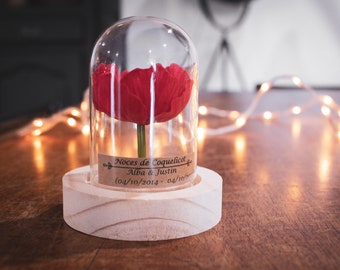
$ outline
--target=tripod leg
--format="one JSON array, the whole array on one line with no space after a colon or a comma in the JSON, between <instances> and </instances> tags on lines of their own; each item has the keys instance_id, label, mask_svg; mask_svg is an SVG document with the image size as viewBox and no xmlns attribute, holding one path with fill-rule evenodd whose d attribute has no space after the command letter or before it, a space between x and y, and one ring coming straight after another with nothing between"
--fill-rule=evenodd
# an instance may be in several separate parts
<instances>
[{"instance_id":1,"label":"tripod leg","mask_svg":"<svg viewBox=\"0 0 340 270\"><path fill-rule=\"evenodd\" d=\"M201 82L201 88L206 90L209 82L211 78L214 68L215 65L221 50L221 43L219 43L215 48L208 65L205 73Z\"/></svg>"},{"instance_id":2,"label":"tripod leg","mask_svg":"<svg viewBox=\"0 0 340 270\"><path fill-rule=\"evenodd\" d=\"M235 74L238 80L240 86L243 91L247 89L245 80L242 73L239 63L236 58L235 54L234 54L232 49L229 43L228 43L226 47L226 53L229 55L231 63L234 66Z\"/></svg>"},{"instance_id":3,"label":"tripod leg","mask_svg":"<svg viewBox=\"0 0 340 270\"><path fill-rule=\"evenodd\" d=\"M221 42L221 65L221 86L223 91L227 91L228 89L228 56L229 44L226 38L227 37L224 37Z\"/></svg>"}]
</instances>

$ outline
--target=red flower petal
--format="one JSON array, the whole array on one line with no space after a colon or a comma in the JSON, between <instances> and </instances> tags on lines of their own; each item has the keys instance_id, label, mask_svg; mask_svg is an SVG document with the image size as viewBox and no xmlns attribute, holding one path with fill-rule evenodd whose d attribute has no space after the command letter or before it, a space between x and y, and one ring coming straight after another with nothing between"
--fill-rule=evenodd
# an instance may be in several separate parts
<instances>
[{"instance_id":1,"label":"red flower petal","mask_svg":"<svg viewBox=\"0 0 340 270\"><path fill-rule=\"evenodd\" d=\"M104 64L100 64L94 72L92 77L93 91L93 99L94 105L96 109L105 113L108 115L111 115L111 78L111 65L104 66ZM115 78L118 78L118 71L119 70L115 69ZM117 79L114 82L114 88L117 89Z\"/></svg>"},{"instance_id":2,"label":"red flower petal","mask_svg":"<svg viewBox=\"0 0 340 270\"><path fill-rule=\"evenodd\" d=\"M96 109L120 120L132 122L143 125L149 124L152 118L157 122L165 122L175 117L184 109L190 98L193 82L186 71L176 64L172 64L165 68L160 64L157 64L154 72L153 67L146 69L135 69L129 72L125 71L120 74L117 68L114 69L114 81L111 87L111 65L100 64L94 72L92 76L93 94L93 101ZM155 98L154 105L154 116L151 118L151 103L150 84L154 83L154 94ZM114 114L111 113L111 92L114 96ZM154 73L153 80L152 80L152 73Z\"/></svg>"}]
</instances>

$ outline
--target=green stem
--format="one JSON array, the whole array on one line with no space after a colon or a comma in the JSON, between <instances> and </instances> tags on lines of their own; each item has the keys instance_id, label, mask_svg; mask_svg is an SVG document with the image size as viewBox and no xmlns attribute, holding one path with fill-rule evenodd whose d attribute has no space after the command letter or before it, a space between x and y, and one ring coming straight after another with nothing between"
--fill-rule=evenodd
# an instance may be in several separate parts
<instances>
[{"instance_id":1,"label":"green stem","mask_svg":"<svg viewBox=\"0 0 340 270\"><path fill-rule=\"evenodd\" d=\"M139 158L147 156L146 155L146 146L145 131L145 127L146 126L137 124L137 134L138 152L138 156Z\"/></svg>"}]
</instances>

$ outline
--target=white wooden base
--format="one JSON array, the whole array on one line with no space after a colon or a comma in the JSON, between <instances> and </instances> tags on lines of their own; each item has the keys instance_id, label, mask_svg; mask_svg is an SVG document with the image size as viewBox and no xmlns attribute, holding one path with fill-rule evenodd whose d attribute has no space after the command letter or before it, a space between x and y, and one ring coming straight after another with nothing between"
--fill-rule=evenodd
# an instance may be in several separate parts
<instances>
[{"instance_id":1,"label":"white wooden base","mask_svg":"<svg viewBox=\"0 0 340 270\"><path fill-rule=\"evenodd\" d=\"M69 226L81 232L100 237L119 240L144 241L175 239L200 233L214 227L221 220L222 196L222 178L216 172L201 167L197 167L197 174L201 177L201 181L194 186L178 190L158 192L130 192L107 189L86 183L90 169L89 165L67 172L63 178L63 203L64 219Z\"/></svg>"}]
</instances>

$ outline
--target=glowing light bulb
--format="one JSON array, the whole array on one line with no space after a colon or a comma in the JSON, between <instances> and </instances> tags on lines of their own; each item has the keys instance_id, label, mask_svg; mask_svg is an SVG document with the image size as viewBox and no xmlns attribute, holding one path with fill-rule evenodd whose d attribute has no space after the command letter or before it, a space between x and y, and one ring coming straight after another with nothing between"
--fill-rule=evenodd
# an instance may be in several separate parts
<instances>
[{"instance_id":1,"label":"glowing light bulb","mask_svg":"<svg viewBox=\"0 0 340 270\"><path fill-rule=\"evenodd\" d=\"M80 114L79 110L74 109L71 111L71 115L76 116L74 117L79 117L80 115Z\"/></svg>"},{"instance_id":2,"label":"glowing light bulb","mask_svg":"<svg viewBox=\"0 0 340 270\"><path fill-rule=\"evenodd\" d=\"M40 119L35 119L32 124L36 127L42 127L43 125L43 121Z\"/></svg>"},{"instance_id":3,"label":"glowing light bulb","mask_svg":"<svg viewBox=\"0 0 340 270\"><path fill-rule=\"evenodd\" d=\"M235 123L236 127L240 128L241 127L245 125L246 121L245 117L242 117L242 116L238 118Z\"/></svg>"},{"instance_id":4,"label":"glowing light bulb","mask_svg":"<svg viewBox=\"0 0 340 270\"><path fill-rule=\"evenodd\" d=\"M40 129L35 129L32 133L33 136L38 136L42 134L40 133L42 133Z\"/></svg>"},{"instance_id":5,"label":"glowing light bulb","mask_svg":"<svg viewBox=\"0 0 340 270\"><path fill-rule=\"evenodd\" d=\"M301 87L302 87L303 84L302 83L301 79L296 76L292 76L291 79L296 86Z\"/></svg>"},{"instance_id":6,"label":"glowing light bulb","mask_svg":"<svg viewBox=\"0 0 340 270\"><path fill-rule=\"evenodd\" d=\"M75 119L70 117L70 118L67 119L67 124L72 127L76 126L76 120Z\"/></svg>"},{"instance_id":7,"label":"glowing light bulb","mask_svg":"<svg viewBox=\"0 0 340 270\"><path fill-rule=\"evenodd\" d=\"M271 88L271 84L267 82L266 82L262 84L259 90L261 93L265 93L266 92Z\"/></svg>"},{"instance_id":8,"label":"glowing light bulb","mask_svg":"<svg viewBox=\"0 0 340 270\"><path fill-rule=\"evenodd\" d=\"M333 101L332 97L331 97L327 95L325 96L323 96L322 99L323 103L327 105L331 105L333 102Z\"/></svg>"},{"instance_id":9,"label":"glowing light bulb","mask_svg":"<svg viewBox=\"0 0 340 270\"><path fill-rule=\"evenodd\" d=\"M321 109L321 113L325 116L329 116L331 112L330 108L326 106L322 106Z\"/></svg>"},{"instance_id":10,"label":"glowing light bulb","mask_svg":"<svg viewBox=\"0 0 340 270\"><path fill-rule=\"evenodd\" d=\"M294 106L291 110L292 113L296 115L300 114L302 110L300 106Z\"/></svg>"},{"instance_id":11,"label":"glowing light bulb","mask_svg":"<svg viewBox=\"0 0 340 270\"><path fill-rule=\"evenodd\" d=\"M231 111L229 116L230 116L231 119L237 119L235 118L239 117L240 113L237 111Z\"/></svg>"},{"instance_id":12,"label":"glowing light bulb","mask_svg":"<svg viewBox=\"0 0 340 270\"><path fill-rule=\"evenodd\" d=\"M208 110L206 106L200 106L198 110L199 114L204 115L206 115L208 112Z\"/></svg>"},{"instance_id":13,"label":"glowing light bulb","mask_svg":"<svg viewBox=\"0 0 340 270\"><path fill-rule=\"evenodd\" d=\"M265 120L269 120L272 119L273 115L272 112L268 111L267 111L263 113L263 117Z\"/></svg>"},{"instance_id":14,"label":"glowing light bulb","mask_svg":"<svg viewBox=\"0 0 340 270\"><path fill-rule=\"evenodd\" d=\"M88 135L90 133L90 129L89 125L84 125L82 128L82 132L84 135Z\"/></svg>"}]
</instances>

